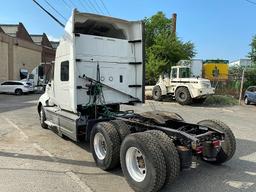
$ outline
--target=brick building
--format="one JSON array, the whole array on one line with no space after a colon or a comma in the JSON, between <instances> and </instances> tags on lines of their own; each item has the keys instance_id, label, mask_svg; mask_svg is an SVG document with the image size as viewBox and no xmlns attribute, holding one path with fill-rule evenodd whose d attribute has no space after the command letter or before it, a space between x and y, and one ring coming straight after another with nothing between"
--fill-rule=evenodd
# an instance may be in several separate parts
<instances>
[{"instance_id":1,"label":"brick building","mask_svg":"<svg viewBox=\"0 0 256 192\"><path fill-rule=\"evenodd\" d=\"M41 62L42 63L50 63L55 60L55 53L56 49L53 47L46 34L44 33L41 35L30 35L34 43L42 47Z\"/></svg>"},{"instance_id":2,"label":"brick building","mask_svg":"<svg viewBox=\"0 0 256 192\"><path fill-rule=\"evenodd\" d=\"M41 46L35 44L26 29L22 23L15 25L0 25L0 82L6 80L13 80L22 79L29 73L41 62L41 58L42 48Z\"/></svg>"},{"instance_id":3,"label":"brick building","mask_svg":"<svg viewBox=\"0 0 256 192\"><path fill-rule=\"evenodd\" d=\"M22 23L17 24L0 24L0 82L7 80L17 80L25 78L27 74L33 72L31 71L41 63L46 63L48 64L55 60L56 47L58 44L58 42L51 43L45 33L41 35L30 35Z\"/></svg>"}]
</instances>

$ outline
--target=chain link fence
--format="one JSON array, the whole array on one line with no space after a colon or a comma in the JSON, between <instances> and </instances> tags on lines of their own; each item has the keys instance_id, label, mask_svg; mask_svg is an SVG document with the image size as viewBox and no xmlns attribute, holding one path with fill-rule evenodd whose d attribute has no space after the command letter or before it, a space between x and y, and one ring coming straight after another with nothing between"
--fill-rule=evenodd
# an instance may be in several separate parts
<instances>
[{"instance_id":1,"label":"chain link fence","mask_svg":"<svg viewBox=\"0 0 256 192\"><path fill-rule=\"evenodd\" d=\"M255 86L256 84L256 69L252 68L254 69L248 69L244 71L244 73L243 75L243 70L237 71L234 73L231 72L228 76L228 78L227 80L223 80L221 81L217 79L213 81L212 82L212 86L215 87L215 91L217 95L226 95L231 96L237 99L239 99L240 94L241 90L241 85L243 80L242 92L242 96L243 96L246 89L250 86Z\"/></svg>"}]
</instances>

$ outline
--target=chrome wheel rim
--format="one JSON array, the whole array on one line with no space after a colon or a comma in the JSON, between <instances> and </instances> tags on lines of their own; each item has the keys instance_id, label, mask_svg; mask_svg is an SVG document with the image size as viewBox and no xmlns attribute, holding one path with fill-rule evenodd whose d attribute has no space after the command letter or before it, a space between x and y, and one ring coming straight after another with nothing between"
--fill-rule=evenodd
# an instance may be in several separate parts
<instances>
[{"instance_id":1,"label":"chrome wheel rim","mask_svg":"<svg viewBox=\"0 0 256 192\"><path fill-rule=\"evenodd\" d=\"M127 150L125 159L126 161L126 166L129 173L133 180L134 180L137 182L141 182L145 179L147 172L146 166L145 157L141 152L140 150L135 147L131 147Z\"/></svg>"},{"instance_id":2,"label":"chrome wheel rim","mask_svg":"<svg viewBox=\"0 0 256 192\"><path fill-rule=\"evenodd\" d=\"M104 137L101 133L97 132L99 133L95 133L97 134L95 135L93 145L94 143L94 150L96 155L98 159L103 160L106 156L107 151L106 148L106 142Z\"/></svg>"}]
</instances>

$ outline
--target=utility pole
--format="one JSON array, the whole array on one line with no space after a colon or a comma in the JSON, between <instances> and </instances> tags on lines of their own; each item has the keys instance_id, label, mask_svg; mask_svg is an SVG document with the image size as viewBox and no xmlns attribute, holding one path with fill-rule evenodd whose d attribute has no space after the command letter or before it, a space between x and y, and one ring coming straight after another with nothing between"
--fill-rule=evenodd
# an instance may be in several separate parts
<instances>
[{"instance_id":1,"label":"utility pole","mask_svg":"<svg viewBox=\"0 0 256 192\"><path fill-rule=\"evenodd\" d=\"M172 16L172 20L173 34L177 35L176 34L176 28L177 18L177 14L175 13L174 12Z\"/></svg>"},{"instance_id":2,"label":"utility pole","mask_svg":"<svg viewBox=\"0 0 256 192\"><path fill-rule=\"evenodd\" d=\"M241 83L240 90L239 103L241 106L242 94L243 90L244 78L245 69L243 69Z\"/></svg>"}]
</instances>

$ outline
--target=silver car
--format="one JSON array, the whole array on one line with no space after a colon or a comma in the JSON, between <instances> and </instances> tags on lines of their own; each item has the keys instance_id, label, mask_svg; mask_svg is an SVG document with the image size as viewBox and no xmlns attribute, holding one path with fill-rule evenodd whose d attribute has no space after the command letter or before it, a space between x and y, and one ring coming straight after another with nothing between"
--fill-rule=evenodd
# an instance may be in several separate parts
<instances>
[{"instance_id":1,"label":"silver car","mask_svg":"<svg viewBox=\"0 0 256 192\"><path fill-rule=\"evenodd\" d=\"M28 93L33 91L33 87L31 83L23 81L6 81L2 83L1 82L0 88L0 92L7 93L13 93L17 95L22 95L24 93Z\"/></svg>"}]
</instances>

